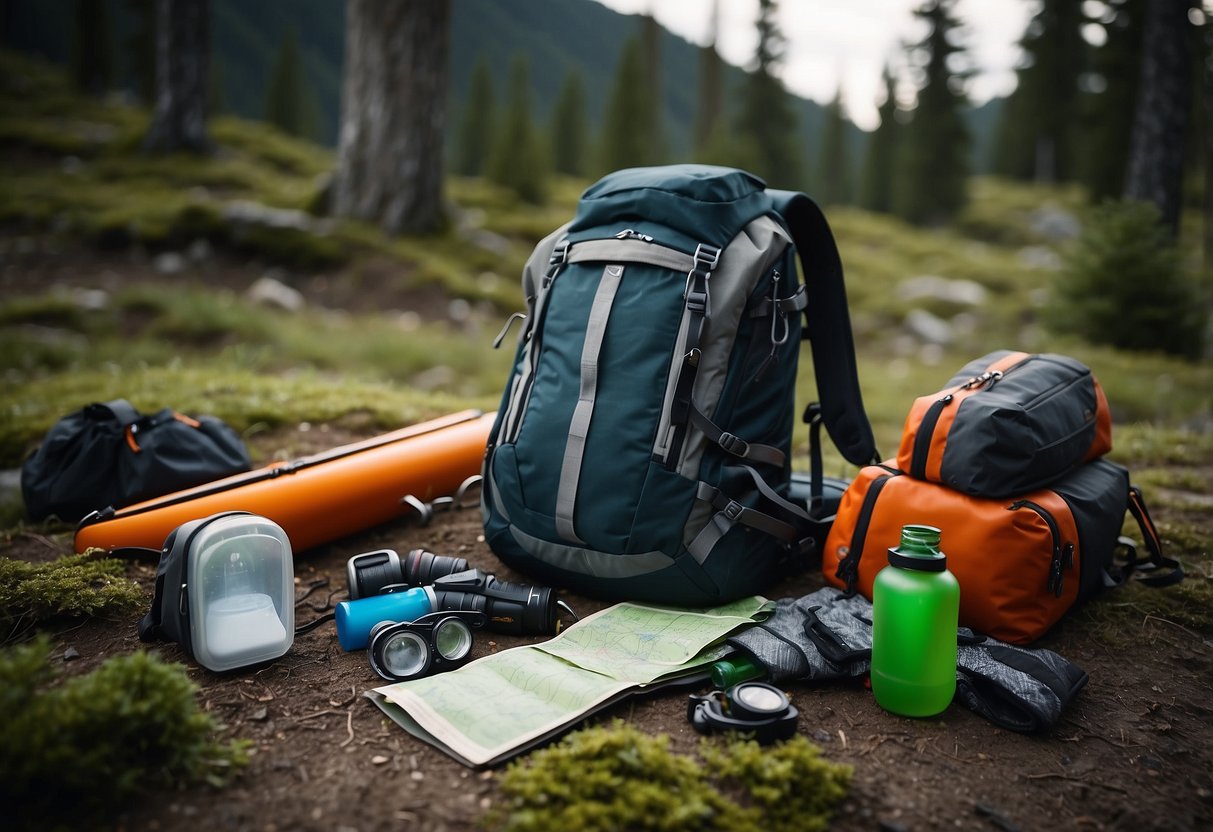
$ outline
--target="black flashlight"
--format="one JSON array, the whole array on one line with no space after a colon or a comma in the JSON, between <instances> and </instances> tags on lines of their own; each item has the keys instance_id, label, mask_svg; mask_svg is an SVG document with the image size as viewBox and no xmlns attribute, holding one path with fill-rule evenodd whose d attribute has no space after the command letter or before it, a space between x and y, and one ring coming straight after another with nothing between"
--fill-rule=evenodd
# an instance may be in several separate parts
<instances>
[{"instance_id":1,"label":"black flashlight","mask_svg":"<svg viewBox=\"0 0 1213 832\"><path fill-rule=\"evenodd\" d=\"M402 584L409 587L424 586L432 583L437 577L467 570L468 562L464 558L439 555L420 549L411 550L402 559L393 549L383 549L354 555L347 561L347 577L350 601L381 594L385 587Z\"/></svg>"},{"instance_id":2,"label":"black flashlight","mask_svg":"<svg viewBox=\"0 0 1213 832\"><path fill-rule=\"evenodd\" d=\"M560 628L559 611L564 610L576 621L576 615L568 605L554 598L552 588L509 583L476 568L436 578L432 584L438 611L474 610L482 612L487 616L487 628L496 632L521 635L554 635Z\"/></svg>"}]
</instances>

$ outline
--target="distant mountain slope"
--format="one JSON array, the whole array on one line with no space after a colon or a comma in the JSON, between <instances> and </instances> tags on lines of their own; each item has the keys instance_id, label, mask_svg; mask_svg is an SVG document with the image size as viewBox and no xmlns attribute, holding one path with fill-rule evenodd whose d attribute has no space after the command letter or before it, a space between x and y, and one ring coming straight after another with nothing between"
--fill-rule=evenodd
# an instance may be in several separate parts
<instances>
[{"instance_id":1,"label":"distant mountain slope","mask_svg":"<svg viewBox=\"0 0 1213 832\"><path fill-rule=\"evenodd\" d=\"M592 0L452 0L452 94L450 124L458 120L462 97L476 62L483 57L493 69L499 95L504 95L509 64L516 53L524 53L529 60L537 119L546 123L551 106L571 67L581 69L590 121L598 124L613 82L616 61L627 38L639 34L639 17L620 14ZM335 143L340 103L340 79L344 48L344 3L339 0L270 0L252 3L235 0L212 0L212 37L216 77L222 86L217 98L223 109L250 118L262 118L268 77L279 48L293 26L298 36L306 78L320 111L319 141ZM672 155L686 157L695 116L699 54L697 46L666 31L661 39L665 132ZM0 33L8 44L63 62L67 60L73 19L72 0L4 0ZM129 1L107 0L117 76L124 85L134 88L132 68L123 46L135 24ZM802 138L811 167L824 109L812 100L801 99L798 108ZM849 131L852 161L860 163L864 134L855 127ZM989 129L975 129L975 157L982 160ZM742 70L731 66L726 72L726 86L734 89L744 76Z\"/></svg>"}]
</instances>

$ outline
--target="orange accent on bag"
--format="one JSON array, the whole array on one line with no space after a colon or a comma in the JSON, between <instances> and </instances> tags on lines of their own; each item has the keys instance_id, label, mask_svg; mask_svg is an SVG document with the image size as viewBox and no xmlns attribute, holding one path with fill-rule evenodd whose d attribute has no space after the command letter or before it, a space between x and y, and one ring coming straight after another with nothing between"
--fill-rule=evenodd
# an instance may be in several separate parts
<instances>
[{"instance_id":1,"label":"orange accent on bag","mask_svg":"<svg viewBox=\"0 0 1213 832\"><path fill-rule=\"evenodd\" d=\"M223 511L242 510L262 515L279 524L286 532L296 553L412 512L401 499L409 494L425 501L454 493L467 478L479 473L495 414L464 411L284 464L280 463L116 510L112 515L82 522L75 535L75 551L137 547L160 549L173 529L190 520Z\"/></svg>"},{"instance_id":2,"label":"orange accent on bag","mask_svg":"<svg viewBox=\"0 0 1213 832\"><path fill-rule=\"evenodd\" d=\"M910 522L936 526L942 530L940 547L947 557L947 565L960 584L960 624L1010 643L1029 643L1043 634L1071 608L1078 596L1081 555L1074 518L1062 497L1044 488L1017 499L986 499L972 497L944 486L914 479L886 466L864 467L844 495L823 552L822 569L826 581L844 590L853 571L854 588L870 599L876 573L887 565L887 550L898 545L902 526ZM1058 527L1057 541L1045 519L1027 504L1012 508L1022 500L1039 505L1053 517ZM858 557L850 558L856 545L862 550Z\"/></svg>"},{"instance_id":3,"label":"orange accent on bag","mask_svg":"<svg viewBox=\"0 0 1213 832\"><path fill-rule=\"evenodd\" d=\"M969 396L979 392L983 387L974 378L953 387L916 399L906 420L896 461L901 470L910 470L911 460L919 429L928 410L944 397L950 397L948 405L941 410L930 439L930 449L926 460L925 478L937 482L942 481L942 464L949 433L961 402ZM1029 353L1013 352L987 366L987 373L1002 372L1029 357Z\"/></svg>"}]
</instances>

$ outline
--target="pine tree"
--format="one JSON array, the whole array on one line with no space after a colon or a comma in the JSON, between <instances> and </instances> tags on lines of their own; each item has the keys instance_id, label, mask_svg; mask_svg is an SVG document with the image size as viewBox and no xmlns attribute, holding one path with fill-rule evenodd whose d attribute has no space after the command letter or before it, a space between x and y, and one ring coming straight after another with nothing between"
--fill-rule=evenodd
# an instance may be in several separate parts
<instances>
[{"instance_id":1,"label":"pine tree","mask_svg":"<svg viewBox=\"0 0 1213 832\"><path fill-rule=\"evenodd\" d=\"M474 67L458 135L454 168L456 173L466 176L478 176L485 173L493 146L496 124L496 114L492 75L487 59L480 58Z\"/></svg>"},{"instance_id":2,"label":"pine tree","mask_svg":"<svg viewBox=\"0 0 1213 832\"><path fill-rule=\"evenodd\" d=\"M101 95L109 89L114 75L110 22L107 5L103 0L74 0L74 23L71 37L69 57L71 77L76 90L92 95Z\"/></svg>"},{"instance_id":3,"label":"pine tree","mask_svg":"<svg viewBox=\"0 0 1213 832\"><path fill-rule=\"evenodd\" d=\"M714 131L718 125L723 106L723 62L716 49L719 25L719 0L714 0L708 44L699 49L698 76L698 95L694 135L694 146L697 157L706 151Z\"/></svg>"},{"instance_id":4,"label":"pine tree","mask_svg":"<svg viewBox=\"0 0 1213 832\"><path fill-rule=\"evenodd\" d=\"M1104 44L1093 51L1091 81L1097 86L1084 96L1081 108L1082 134L1079 156L1079 177L1093 202L1097 203L1123 194L1140 72L1141 52L1146 0L1107 0L1103 26L1106 36Z\"/></svg>"},{"instance_id":5,"label":"pine tree","mask_svg":"<svg viewBox=\"0 0 1213 832\"><path fill-rule=\"evenodd\" d=\"M804 164L795 139L798 134L797 116L790 98L775 73L783 58L785 40L776 23L777 0L759 0L758 39L754 69L747 77L741 91L741 106L735 126L735 131L741 143L738 152L746 167L771 183L784 187L798 187L804 179Z\"/></svg>"},{"instance_id":6,"label":"pine tree","mask_svg":"<svg viewBox=\"0 0 1213 832\"><path fill-rule=\"evenodd\" d=\"M1193 75L1188 27L1189 0L1155 0L1147 5L1142 56L1142 69L1125 184L1126 198L1153 202L1158 208L1163 222L1174 237L1178 235L1182 206L1181 199L1184 159L1184 145L1187 132Z\"/></svg>"},{"instance_id":7,"label":"pine tree","mask_svg":"<svg viewBox=\"0 0 1213 832\"><path fill-rule=\"evenodd\" d=\"M307 85L302 68L297 32L292 26L287 32L275 60L268 82L265 101L265 120L288 134L301 137L315 137L318 127L318 106Z\"/></svg>"},{"instance_id":8,"label":"pine tree","mask_svg":"<svg viewBox=\"0 0 1213 832\"><path fill-rule=\"evenodd\" d=\"M390 234L425 233L439 230L445 223L443 196L443 140L449 82L450 0L433 0L423 3L400 3L393 0L347 0L341 118L337 167L333 184L333 202L336 215L375 222Z\"/></svg>"},{"instance_id":9,"label":"pine tree","mask_svg":"<svg viewBox=\"0 0 1213 832\"><path fill-rule=\"evenodd\" d=\"M666 158L663 122L664 99L662 90L661 27L652 15L642 15L641 20L641 36L644 82L635 92L641 99L645 110L643 126L647 132L646 140L650 147L649 156L652 163L659 163Z\"/></svg>"},{"instance_id":10,"label":"pine tree","mask_svg":"<svg viewBox=\"0 0 1213 832\"><path fill-rule=\"evenodd\" d=\"M926 62L920 69L921 81L914 110L905 131L894 198L895 211L901 217L916 224L939 224L949 221L967 201L966 180L968 173L968 134L960 113L966 104L964 89L965 76L951 68L953 56L963 56L963 47L957 44L959 23L954 13L956 0L928 0L914 14L929 26L925 38L913 48L911 55L921 54Z\"/></svg>"},{"instance_id":11,"label":"pine tree","mask_svg":"<svg viewBox=\"0 0 1213 832\"><path fill-rule=\"evenodd\" d=\"M897 122L896 81L887 65L884 72L885 98L878 111L880 124L868 139L859 197L860 205L868 210L885 213L891 212L893 207L893 187L895 176L895 157L898 140L899 126Z\"/></svg>"},{"instance_id":12,"label":"pine tree","mask_svg":"<svg viewBox=\"0 0 1213 832\"><path fill-rule=\"evenodd\" d=\"M154 103L156 80L156 15L155 0L126 0L127 11L134 21L130 33L121 41L127 67L134 79L137 95L142 102L149 105Z\"/></svg>"},{"instance_id":13,"label":"pine tree","mask_svg":"<svg viewBox=\"0 0 1213 832\"><path fill-rule=\"evenodd\" d=\"M150 124L143 140L144 150L154 153L185 152L206 153L213 149L207 130L207 83L209 79L210 40L209 36L210 0L160 0L156 6L156 96Z\"/></svg>"},{"instance_id":14,"label":"pine tree","mask_svg":"<svg viewBox=\"0 0 1213 832\"><path fill-rule=\"evenodd\" d=\"M646 121L649 110L643 96L636 94L646 82L643 59L639 42L633 37L624 44L603 121L602 144L599 149L599 164L601 172L656 163L657 157L648 139L651 133Z\"/></svg>"},{"instance_id":15,"label":"pine tree","mask_svg":"<svg viewBox=\"0 0 1213 832\"><path fill-rule=\"evenodd\" d=\"M512 190L524 201L540 204L546 197L546 170L538 136L532 123L529 63L525 55L520 54L513 58L504 124L497 137L489 172L492 180Z\"/></svg>"},{"instance_id":16,"label":"pine tree","mask_svg":"<svg viewBox=\"0 0 1213 832\"><path fill-rule=\"evenodd\" d=\"M1076 110L1080 78L1085 68L1088 49L1081 32L1085 19L1080 4L1070 0L1044 0L1020 39L1024 64L1019 70L1017 87L1004 109L996 141L995 164L997 171L1013 177L1047 182L1068 181L1075 177Z\"/></svg>"},{"instance_id":17,"label":"pine tree","mask_svg":"<svg viewBox=\"0 0 1213 832\"><path fill-rule=\"evenodd\" d=\"M852 180L846 142L846 129L847 123L843 107L841 85L834 98L826 108L820 148L818 153L814 192L819 202L826 205L846 204L852 201Z\"/></svg>"},{"instance_id":18,"label":"pine tree","mask_svg":"<svg viewBox=\"0 0 1213 832\"><path fill-rule=\"evenodd\" d=\"M567 75L553 110L552 123L552 151L553 167L556 172L574 176L581 176L585 174L587 143L590 137L586 114L585 97L581 73L575 65Z\"/></svg>"}]
</instances>

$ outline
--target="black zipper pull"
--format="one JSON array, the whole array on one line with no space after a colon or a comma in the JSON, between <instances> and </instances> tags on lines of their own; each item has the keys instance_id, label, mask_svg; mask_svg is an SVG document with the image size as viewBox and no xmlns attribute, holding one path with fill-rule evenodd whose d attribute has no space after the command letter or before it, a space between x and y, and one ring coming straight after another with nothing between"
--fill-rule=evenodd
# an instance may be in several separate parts
<instances>
[{"instance_id":1,"label":"black zipper pull","mask_svg":"<svg viewBox=\"0 0 1213 832\"><path fill-rule=\"evenodd\" d=\"M1073 543L1067 543L1063 546L1060 529L1051 513L1042 506L1030 500L1022 499L1009 504L1008 510L1018 510L1026 507L1038 514L1045 522L1049 529L1052 543L1052 555L1046 589L1061 598L1063 586L1063 568L1070 568L1073 563Z\"/></svg>"}]
</instances>

